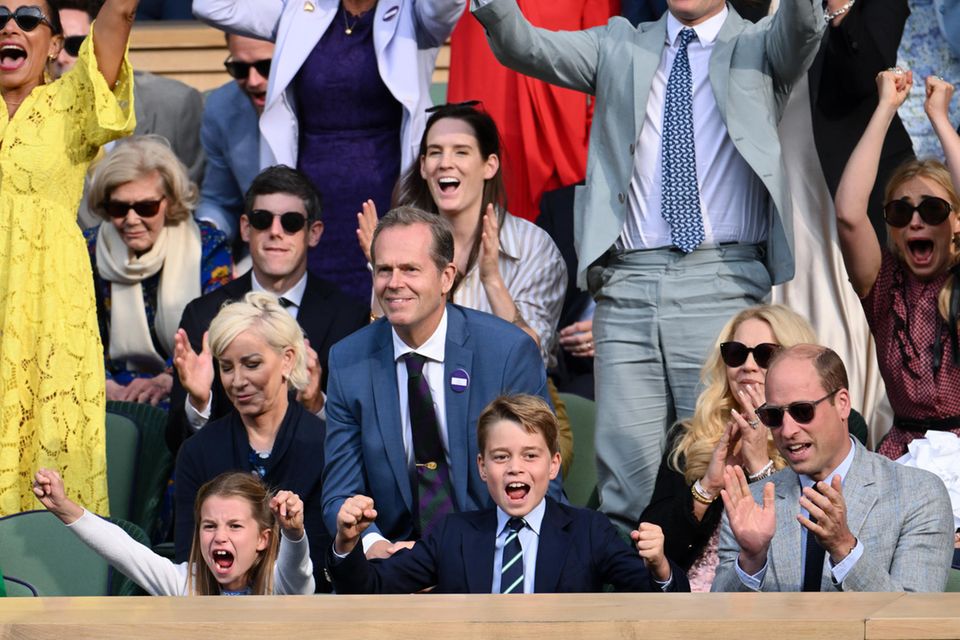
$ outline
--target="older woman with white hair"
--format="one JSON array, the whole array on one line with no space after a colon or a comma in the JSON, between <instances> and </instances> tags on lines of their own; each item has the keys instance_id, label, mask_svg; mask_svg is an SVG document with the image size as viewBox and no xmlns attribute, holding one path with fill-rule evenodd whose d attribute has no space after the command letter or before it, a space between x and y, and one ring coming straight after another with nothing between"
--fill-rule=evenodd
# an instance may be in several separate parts
<instances>
[{"instance_id":1,"label":"older woman with white hair","mask_svg":"<svg viewBox=\"0 0 960 640\"><path fill-rule=\"evenodd\" d=\"M187 176L186 169L162 137L140 135L118 145L96 166L88 194L89 209L104 219L103 223L84 232L93 266L99 325L106 358L106 399L158 404L166 402L172 388L171 361L175 336L184 307L192 300L227 283L232 275L229 248L224 234L206 222L194 220L192 213L197 201L197 189Z\"/></svg>"},{"instance_id":2,"label":"older woman with white hair","mask_svg":"<svg viewBox=\"0 0 960 640\"><path fill-rule=\"evenodd\" d=\"M225 471L248 471L260 477L268 486L284 488L298 494L304 502L304 524L307 529L318 591L329 591L330 587L322 573L325 552L332 543L322 519L321 480L324 463L325 424L295 400L295 392L306 387L309 380L303 332L297 323L272 294L251 291L240 301L225 305L211 323L207 336L212 354L217 362L225 391L234 408L230 414L208 424L182 445L177 458L175 477L175 544L177 562L185 561L189 554L194 526L193 505L198 487Z\"/></svg>"}]
</instances>

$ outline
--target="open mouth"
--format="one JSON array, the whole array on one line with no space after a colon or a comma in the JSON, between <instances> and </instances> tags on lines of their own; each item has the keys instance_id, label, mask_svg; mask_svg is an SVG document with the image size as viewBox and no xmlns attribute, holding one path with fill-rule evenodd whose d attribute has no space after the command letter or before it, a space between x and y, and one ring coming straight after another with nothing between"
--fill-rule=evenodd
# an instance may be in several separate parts
<instances>
[{"instance_id":1,"label":"open mouth","mask_svg":"<svg viewBox=\"0 0 960 640\"><path fill-rule=\"evenodd\" d=\"M916 239L914 240L908 240L906 244L908 252L915 263L920 264L928 264L932 259L934 248L934 244L932 240L926 239Z\"/></svg>"},{"instance_id":2,"label":"open mouth","mask_svg":"<svg viewBox=\"0 0 960 640\"><path fill-rule=\"evenodd\" d=\"M220 549L213 551L212 556L213 561L216 566L218 572L227 572L232 566L234 562L234 557L232 553L226 550Z\"/></svg>"},{"instance_id":3,"label":"open mouth","mask_svg":"<svg viewBox=\"0 0 960 640\"><path fill-rule=\"evenodd\" d=\"M530 486L521 482L512 482L507 485L506 490L507 497L512 501L519 501L524 499L530 490Z\"/></svg>"},{"instance_id":4,"label":"open mouth","mask_svg":"<svg viewBox=\"0 0 960 640\"><path fill-rule=\"evenodd\" d=\"M796 460L804 458L808 452L811 446L810 442L801 444L796 444L786 447L787 451L787 457L792 460Z\"/></svg>"},{"instance_id":5,"label":"open mouth","mask_svg":"<svg viewBox=\"0 0 960 640\"><path fill-rule=\"evenodd\" d=\"M460 184L459 180L455 178L440 178L438 181L438 187L442 193L450 193L454 191L458 188Z\"/></svg>"},{"instance_id":6,"label":"open mouth","mask_svg":"<svg viewBox=\"0 0 960 640\"><path fill-rule=\"evenodd\" d=\"M14 70L22 66L26 59L27 54L24 48L13 44L5 44L0 49L0 69L7 71Z\"/></svg>"}]
</instances>

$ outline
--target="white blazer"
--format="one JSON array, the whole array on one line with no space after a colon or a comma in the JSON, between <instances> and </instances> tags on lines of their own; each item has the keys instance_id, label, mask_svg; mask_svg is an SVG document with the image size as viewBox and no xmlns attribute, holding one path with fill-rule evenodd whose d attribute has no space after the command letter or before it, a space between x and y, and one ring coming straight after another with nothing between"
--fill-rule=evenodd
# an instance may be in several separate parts
<instances>
[{"instance_id":1,"label":"white blazer","mask_svg":"<svg viewBox=\"0 0 960 640\"><path fill-rule=\"evenodd\" d=\"M227 32L273 41L276 45L268 86L266 104L260 120L260 168L276 164L297 166L299 134L293 86L295 76L330 24L339 6L339 0L193 0L193 10L196 17ZM431 106L429 89L439 48L449 36L465 8L466 0L378 0L375 10L373 37L379 71L386 86L403 107L401 130L402 169L406 169L417 158L419 145L426 121L425 109Z\"/></svg>"}]
</instances>

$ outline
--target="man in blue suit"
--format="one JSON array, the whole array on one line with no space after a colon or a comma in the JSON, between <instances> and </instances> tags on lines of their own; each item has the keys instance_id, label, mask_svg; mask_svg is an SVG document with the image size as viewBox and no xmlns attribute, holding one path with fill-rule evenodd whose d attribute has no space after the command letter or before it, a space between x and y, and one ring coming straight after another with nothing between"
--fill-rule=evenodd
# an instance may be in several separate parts
<instances>
[{"instance_id":1,"label":"man in blue suit","mask_svg":"<svg viewBox=\"0 0 960 640\"><path fill-rule=\"evenodd\" d=\"M814 60L825 25L820 0L782 0L772 19L750 24L723 0L667 0L668 10L660 20L635 26L617 16L603 26L580 31L552 32L532 27L512 0L472 0L472 11L486 29L493 53L505 66L545 81L596 96L584 186L576 188L574 225L579 287L588 288L597 301L594 321L598 478L602 510L624 527L631 527L651 497L668 425L695 412L700 368L723 324L738 311L768 297L772 284L789 280L794 274L792 220L777 127L792 86Z\"/></svg>"},{"instance_id":2,"label":"man in blue suit","mask_svg":"<svg viewBox=\"0 0 960 640\"><path fill-rule=\"evenodd\" d=\"M443 217L403 206L388 213L378 224L372 246L375 298L385 316L335 345L330 351L326 409L327 420L326 463L323 484L324 519L330 532L335 531L337 514L344 501L357 493L374 497L380 514L364 536L364 549L369 557L385 557L414 540L445 511L469 511L489 506L491 500L473 462L478 454L474 426L485 404L503 392L523 392L547 397L545 371L535 342L519 328L494 316L446 303L455 275L452 229ZM419 503L426 491L417 485L426 475L425 467L449 476L441 481L447 499L435 519ZM421 460L417 450L424 440L413 436L422 421L411 417L427 405L437 452L436 459ZM428 392L426 401L410 401L420 392L411 386L410 362L419 358Z\"/></svg>"},{"instance_id":3,"label":"man in blue suit","mask_svg":"<svg viewBox=\"0 0 960 640\"><path fill-rule=\"evenodd\" d=\"M344 502L338 515L338 528L333 549L328 552L328 568L338 593L411 593L433 586L438 593L508 593L598 592L608 583L623 591L689 591L688 579L664 556L664 538L659 526L643 523L632 534L638 549L632 550L619 537L609 520L598 512L561 505L545 496L548 484L560 468L556 418L545 402L531 395L497 397L482 413L477 424L478 468L497 507L481 511L448 515L435 531L413 547L381 562L367 563L357 543L360 535L377 516L372 499L357 495Z\"/></svg>"}]
</instances>

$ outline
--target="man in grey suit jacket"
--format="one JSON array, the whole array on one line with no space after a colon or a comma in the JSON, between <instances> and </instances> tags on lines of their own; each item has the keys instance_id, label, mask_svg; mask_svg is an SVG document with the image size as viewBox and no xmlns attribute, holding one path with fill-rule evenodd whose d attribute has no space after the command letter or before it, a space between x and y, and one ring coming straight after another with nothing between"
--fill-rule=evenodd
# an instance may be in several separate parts
<instances>
[{"instance_id":1,"label":"man in grey suit jacket","mask_svg":"<svg viewBox=\"0 0 960 640\"><path fill-rule=\"evenodd\" d=\"M843 363L831 349L813 345L799 345L781 352L770 365L766 379L766 403L756 413L772 430L775 445L789 465L761 487L758 482L749 488L741 468L727 467L723 495L725 510L719 542L719 565L712 591L942 591L946 584L953 551L953 520L950 500L942 481L927 471L906 467L869 451L848 435L847 422L851 406Z\"/></svg>"},{"instance_id":2,"label":"man in grey suit jacket","mask_svg":"<svg viewBox=\"0 0 960 640\"><path fill-rule=\"evenodd\" d=\"M668 11L659 21L635 27L617 16L604 26L577 32L552 32L534 28L523 18L514 0L473 0L473 13L486 26L493 51L502 63L522 73L596 96L585 187L578 187L575 205L575 243L579 259L578 284L589 289L598 302L595 315L598 478L602 510L625 528L631 528L652 494L665 429L674 419L693 415L699 371L720 328L736 311L765 299L772 284L793 277L792 221L776 126L792 85L806 70L817 50L824 25L820 1L783 0L775 17L754 24L744 20L722 0L668 0ZM682 117L687 127L683 136L666 126ZM699 230L692 241L683 237L688 224ZM686 178L681 189L671 175ZM683 194L681 206L668 207Z\"/></svg>"}]
</instances>

